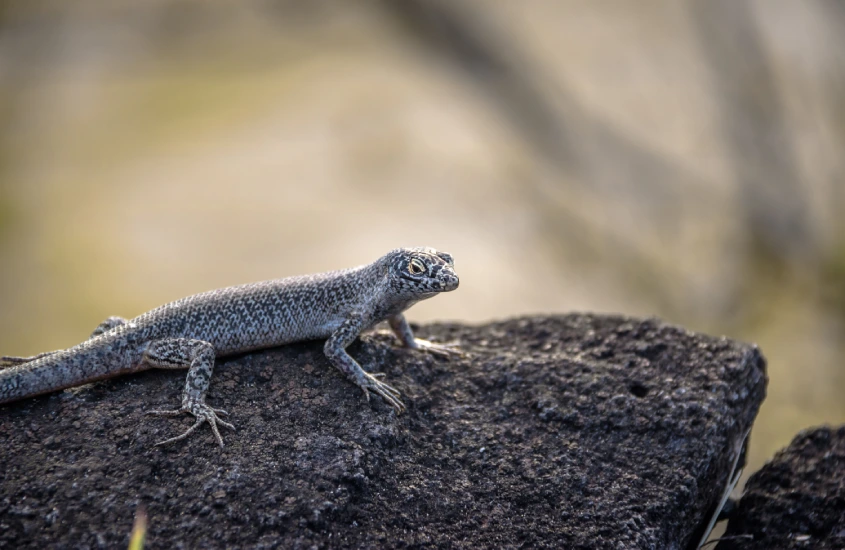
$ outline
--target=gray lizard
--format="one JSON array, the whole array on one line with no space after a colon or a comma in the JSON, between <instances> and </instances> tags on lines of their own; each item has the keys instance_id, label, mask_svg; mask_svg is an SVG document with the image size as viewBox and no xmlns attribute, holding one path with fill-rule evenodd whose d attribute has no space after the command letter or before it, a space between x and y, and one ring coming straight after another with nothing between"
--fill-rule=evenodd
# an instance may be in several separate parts
<instances>
[{"instance_id":1,"label":"gray lizard","mask_svg":"<svg viewBox=\"0 0 845 550\"><path fill-rule=\"evenodd\" d=\"M421 300L458 288L459 281L451 255L428 248L404 248L393 250L371 264L345 270L266 281L204 292L159 307L130 320L112 316L101 324L87 340L71 348L44 353L31 357L1 357L0 365L0 404L112 377L153 368L189 369L180 409L164 411L150 411L146 414L173 416L188 412L197 420L185 433L158 443L162 445L185 439L202 424L208 422L220 447L224 446L217 424L233 429L233 425L218 418L228 413L205 404L215 358L299 341L326 338L324 352L329 361L362 389L369 402L369 392L379 395L398 412L405 410L398 391L378 378L382 375L366 373L345 349L363 332L385 319L405 347L441 353L454 353L452 348L416 339L402 312Z\"/></svg>"}]
</instances>

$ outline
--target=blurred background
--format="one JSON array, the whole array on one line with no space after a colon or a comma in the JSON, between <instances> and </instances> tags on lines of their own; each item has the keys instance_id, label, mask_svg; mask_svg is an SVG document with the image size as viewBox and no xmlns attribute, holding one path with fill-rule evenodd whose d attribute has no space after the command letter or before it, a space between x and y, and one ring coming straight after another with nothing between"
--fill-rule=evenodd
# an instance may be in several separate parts
<instances>
[{"instance_id":1,"label":"blurred background","mask_svg":"<svg viewBox=\"0 0 845 550\"><path fill-rule=\"evenodd\" d=\"M21 356L76 344L109 314L131 317L167 301L215 287L368 263L395 246L432 246L453 253L462 283L458 291L421 304L408 315L414 321L443 319L478 322L522 314L584 310L658 317L689 328L758 343L769 360L771 386L750 440L750 470L755 470L801 428L845 421L845 221L845 4L831 0L462 1L225 0L11 0L0 5L0 352Z\"/></svg>"}]
</instances>

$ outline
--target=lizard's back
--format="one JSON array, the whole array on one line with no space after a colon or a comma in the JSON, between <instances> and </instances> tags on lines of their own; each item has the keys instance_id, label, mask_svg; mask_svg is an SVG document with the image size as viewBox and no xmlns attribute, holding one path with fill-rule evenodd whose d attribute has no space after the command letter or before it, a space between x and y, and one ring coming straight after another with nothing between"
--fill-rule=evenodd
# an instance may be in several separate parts
<instances>
[{"instance_id":1,"label":"lizard's back","mask_svg":"<svg viewBox=\"0 0 845 550\"><path fill-rule=\"evenodd\" d=\"M212 343L218 356L281 345L302 340L327 338L342 322L350 304L356 304L375 282L366 266L358 268L254 283L215 290L187 297L159 307L131 320L129 326L143 334L142 340L165 338L188 338Z\"/></svg>"}]
</instances>

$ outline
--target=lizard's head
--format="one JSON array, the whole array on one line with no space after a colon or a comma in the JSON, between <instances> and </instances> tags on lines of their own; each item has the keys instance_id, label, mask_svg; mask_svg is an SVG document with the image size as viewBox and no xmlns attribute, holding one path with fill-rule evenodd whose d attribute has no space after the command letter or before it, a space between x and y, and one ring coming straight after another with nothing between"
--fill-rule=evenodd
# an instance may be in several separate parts
<instances>
[{"instance_id":1,"label":"lizard's head","mask_svg":"<svg viewBox=\"0 0 845 550\"><path fill-rule=\"evenodd\" d=\"M391 286L401 293L422 299L438 293L451 291L457 288L460 280L454 270L454 262L450 254L430 248L404 248L395 250L387 255L388 265L388 274Z\"/></svg>"}]
</instances>

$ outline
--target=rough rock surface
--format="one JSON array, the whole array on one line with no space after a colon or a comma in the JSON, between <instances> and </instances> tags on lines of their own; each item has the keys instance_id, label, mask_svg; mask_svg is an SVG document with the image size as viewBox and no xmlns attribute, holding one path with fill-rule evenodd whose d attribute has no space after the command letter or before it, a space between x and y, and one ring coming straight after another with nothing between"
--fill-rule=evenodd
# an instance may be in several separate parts
<instances>
[{"instance_id":1,"label":"rough rock surface","mask_svg":"<svg viewBox=\"0 0 845 550\"><path fill-rule=\"evenodd\" d=\"M788 448L780 452L764 467L749 478L742 497L717 550L845 549L845 425L837 428L824 427L806 431L796 436Z\"/></svg>"},{"instance_id":2,"label":"rough rock surface","mask_svg":"<svg viewBox=\"0 0 845 550\"><path fill-rule=\"evenodd\" d=\"M137 507L145 506L149 517L148 548L252 547L327 548L433 547L683 549L693 546L730 473L730 454L752 423L766 390L765 364L756 347L688 332L656 321L592 315L517 318L481 326L438 324L417 328L418 335L437 341L459 341L467 356L449 360L399 348L391 335L377 332L350 346L350 354L401 390L409 411L399 416L375 396L368 405L360 392L327 363L320 343L305 343L224 360L217 365L208 403L229 410L238 432L223 431L227 447L219 449L207 427L171 447L155 448L154 443L184 430L192 420L143 417L142 411L178 405L185 372L150 371L0 408L0 548L125 547Z\"/></svg>"}]
</instances>

